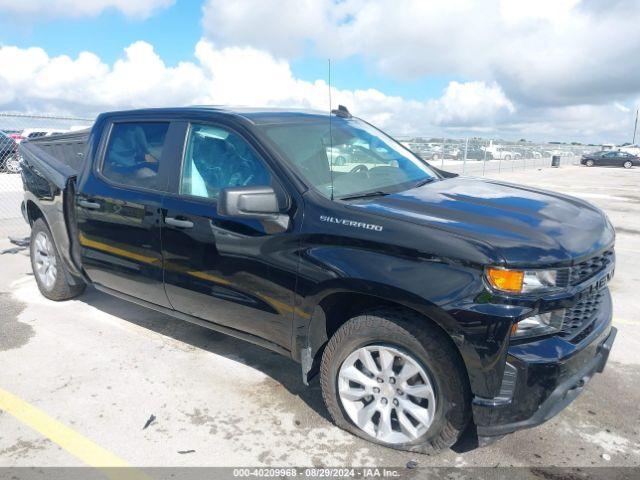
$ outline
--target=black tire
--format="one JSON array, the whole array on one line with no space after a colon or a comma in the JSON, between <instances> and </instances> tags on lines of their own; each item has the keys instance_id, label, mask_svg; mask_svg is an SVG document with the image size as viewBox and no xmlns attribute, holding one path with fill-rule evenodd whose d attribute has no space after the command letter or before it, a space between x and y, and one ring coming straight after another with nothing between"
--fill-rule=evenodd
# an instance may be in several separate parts
<instances>
[{"instance_id":1,"label":"black tire","mask_svg":"<svg viewBox=\"0 0 640 480\"><path fill-rule=\"evenodd\" d=\"M328 410L337 426L369 441L400 450L429 454L449 448L459 439L469 420L471 399L467 375L458 353L442 331L420 315L401 309L386 308L373 311L349 320L331 337L323 353L321 365L321 384L324 401ZM381 343L399 349L411 355L427 372L433 381L436 401L436 409L433 421L426 432L422 436L411 442L392 444L380 441L362 430L352 422L344 410L338 394L338 373L343 362L355 350L364 346Z\"/></svg>"},{"instance_id":2,"label":"black tire","mask_svg":"<svg viewBox=\"0 0 640 480\"><path fill-rule=\"evenodd\" d=\"M632 168L633 164L631 161L625 161L623 165L624 168L628 169Z\"/></svg>"},{"instance_id":3,"label":"black tire","mask_svg":"<svg viewBox=\"0 0 640 480\"><path fill-rule=\"evenodd\" d=\"M594 161L590 159L586 161L585 164L588 167L593 167L595 163L594 162Z\"/></svg>"},{"instance_id":4,"label":"black tire","mask_svg":"<svg viewBox=\"0 0 640 480\"><path fill-rule=\"evenodd\" d=\"M38 287L43 296L51 300L60 301L71 299L83 293L87 285L81 280L77 280L77 284L73 285L67 282L67 273L62 270L64 267L63 261L60 256L48 226L42 218L38 218L32 225L30 245L30 253L32 268ZM57 270L55 280L51 286L48 288L38 274L36 268L36 239L39 233L46 236L50 241L54 251Z\"/></svg>"}]
</instances>

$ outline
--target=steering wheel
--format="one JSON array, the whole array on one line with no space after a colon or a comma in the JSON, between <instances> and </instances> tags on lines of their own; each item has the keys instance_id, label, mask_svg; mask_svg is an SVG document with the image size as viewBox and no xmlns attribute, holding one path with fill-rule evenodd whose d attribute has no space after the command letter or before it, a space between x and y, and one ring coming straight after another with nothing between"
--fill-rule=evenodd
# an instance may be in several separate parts
<instances>
[{"instance_id":1,"label":"steering wheel","mask_svg":"<svg viewBox=\"0 0 640 480\"><path fill-rule=\"evenodd\" d=\"M363 164L358 164L360 165L357 165L351 169L350 173L361 173L361 172L366 174L369 170L367 166Z\"/></svg>"}]
</instances>

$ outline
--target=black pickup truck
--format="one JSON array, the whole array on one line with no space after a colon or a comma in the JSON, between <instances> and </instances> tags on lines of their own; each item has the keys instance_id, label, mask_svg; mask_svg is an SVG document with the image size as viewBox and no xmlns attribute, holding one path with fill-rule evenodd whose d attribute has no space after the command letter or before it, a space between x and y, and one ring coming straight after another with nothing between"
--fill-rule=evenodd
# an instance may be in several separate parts
<instances>
[{"instance_id":1,"label":"black pickup truck","mask_svg":"<svg viewBox=\"0 0 640 480\"><path fill-rule=\"evenodd\" d=\"M197 107L102 113L89 131L23 142L24 217L32 227L31 260L37 284L45 297L60 301L80 295L87 284L120 298L262 345L300 362L305 384L318 374L326 406L337 425L366 439L398 449L427 452L450 447L466 430L484 444L516 430L542 424L571 402L595 373L603 370L615 337L608 283L614 272L614 229L604 213L588 203L565 195L491 180L460 177L434 168L375 127L340 108L330 113ZM359 154L334 163L334 152L356 150Z\"/></svg>"}]
</instances>

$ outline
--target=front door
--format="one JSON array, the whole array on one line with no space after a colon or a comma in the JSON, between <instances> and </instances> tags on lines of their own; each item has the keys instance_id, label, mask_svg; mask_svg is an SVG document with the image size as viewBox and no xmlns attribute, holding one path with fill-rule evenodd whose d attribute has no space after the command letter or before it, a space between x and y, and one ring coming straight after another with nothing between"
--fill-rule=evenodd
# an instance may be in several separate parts
<instances>
[{"instance_id":1,"label":"front door","mask_svg":"<svg viewBox=\"0 0 640 480\"><path fill-rule=\"evenodd\" d=\"M221 217L216 210L216 199L221 188L239 186L272 186L277 189L275 177L255 149L236 131L222 125L192 123L185 126L186 140L182 164L171 177L174 181L170 192L163 201L163 218L162 241L165 269L165 288L172 307L178 311L253 335L286 349L290 349L296 269L296 243L289 232L275 232L268 224L252 219Z\"/></svg>"},{"instance_id":2,"label":"front door","mask_svg":"<svg viewBox=\"0 0 640 480\"><path fill-rule=\"evenodd\" d=\"M94 171L81 180L76 197L79 240L83 267L92 282L158 305L169 307L163 284L160 211L162 199L167 187L167 162L165 145L170 137L170 121L149 121L127 122L112 122L105 127L105 139L94 162Z\"/></svg>"},{"instance_id":3,"label":"front door","mask_svg":"<svg viewBox=\"0 0 640 480\"><path fill-rule=\"evenodd\" d=\"M613 151L604 154L601 161L599 163L602 165L609 166L616 165L618 162L618 157L617 152Z\"/></svg>"}]
</instances>

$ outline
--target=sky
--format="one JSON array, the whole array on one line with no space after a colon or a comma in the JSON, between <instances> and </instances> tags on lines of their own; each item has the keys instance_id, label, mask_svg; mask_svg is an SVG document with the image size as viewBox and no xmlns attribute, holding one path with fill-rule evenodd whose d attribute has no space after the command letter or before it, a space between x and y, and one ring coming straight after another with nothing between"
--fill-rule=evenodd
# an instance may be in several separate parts
<instances>
[{"instance_id":1,"label":"sky","mask_svg":"<svg viewBox=\"0 0 640 480\"><path fill-rule=\"evenodd\" d=\"M477 136L540 141L631 142L636 111L640 102L640 2L633 0L236 0L0 0L0 111L70 115L90 118L102 111L131 108L201 104L310 108L325 111L329 108L328 62L331 58L331 95L333 106L344 104L351 112L398 136Z\"/></svg>"}]
</instances>

